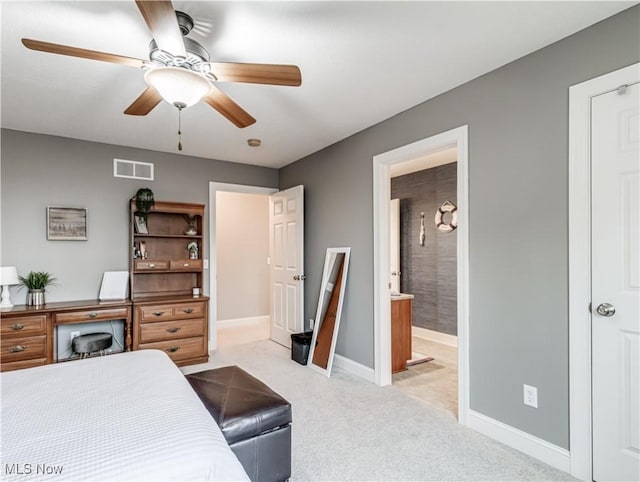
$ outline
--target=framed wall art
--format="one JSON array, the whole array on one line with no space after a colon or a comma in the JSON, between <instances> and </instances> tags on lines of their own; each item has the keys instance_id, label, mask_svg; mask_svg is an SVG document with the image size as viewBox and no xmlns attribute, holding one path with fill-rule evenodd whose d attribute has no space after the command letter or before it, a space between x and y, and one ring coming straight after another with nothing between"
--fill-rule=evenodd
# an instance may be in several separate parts
<instances>
[{"instance_id":1,"label":"framed wall art","mask_svg":"<svg viewBox=\"0 0 640 482\"><path fill-rule=\"evenodd\" d=\"M64 240L83 241L88 239L87 234L87 208L81 208L53 207L49 206L47 209L47 240Z\"/></svg>"}]
</instances>

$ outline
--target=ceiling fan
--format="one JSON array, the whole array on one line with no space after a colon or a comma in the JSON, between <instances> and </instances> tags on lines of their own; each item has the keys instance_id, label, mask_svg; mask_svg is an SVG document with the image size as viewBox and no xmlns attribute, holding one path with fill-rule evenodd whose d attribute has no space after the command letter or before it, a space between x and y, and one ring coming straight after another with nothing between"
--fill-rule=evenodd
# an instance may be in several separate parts
<instances>
[{"instance_id":1,"label":"ceiling fan","mask_svg":"<svg viewBox=\"0 0 640 482\"><path fill-rule=\"evenodd\" d=\"M164 99L180 111L203 100L238 127L242 128L254 124L256 120L222 91L215 86L216 82L235 82L290 86L301 86L301 74L299 68L294 65L212 62L206 49L196 41L186 36L194 26L193 18L183 12L175 11L170 0L162 1L151 1L136 0L137 6L153 36L149 46L150 50L149 61L114 54L24 38L22 42L25 47L34 50L137 67L145 70L144 78L149 87L123 112L129 115L146 115Z\"/></svg>"}]
</instances>

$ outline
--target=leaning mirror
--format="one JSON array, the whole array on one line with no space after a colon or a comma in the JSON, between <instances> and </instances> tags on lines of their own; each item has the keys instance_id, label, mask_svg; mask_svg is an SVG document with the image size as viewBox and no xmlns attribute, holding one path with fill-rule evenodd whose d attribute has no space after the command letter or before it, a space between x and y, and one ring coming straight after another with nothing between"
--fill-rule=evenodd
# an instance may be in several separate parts
<instances>
[{"instance_id":1,"label":"leaning mirror","mask_svg":"<svg viewBox=\"0 0 640 482\"><path fill-rule=\"evenodd\" d=\"M316 370L330 376L338 333L345 291L350 252L349 246L341 248L328 248L326 254L319 298L308 364Z\"/></svg>"}]
</instances>

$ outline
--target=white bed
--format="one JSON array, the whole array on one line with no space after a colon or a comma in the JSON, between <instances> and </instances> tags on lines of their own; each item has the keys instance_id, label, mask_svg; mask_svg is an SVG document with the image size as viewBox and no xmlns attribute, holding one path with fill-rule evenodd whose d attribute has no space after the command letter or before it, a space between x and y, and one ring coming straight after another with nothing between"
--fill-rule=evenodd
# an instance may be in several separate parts
<instances>
[{"instance_id":1,"label":"white bed","mask_svg":"<svg viewBox=\"0 0 640 482\"><path fill-rule=\"evenodd\" d=\"M0 374L1 402L0 479L7 480L176 480L248 480L246 473L226 442L220 430L180 371L164 353L156 350L143 350L4 373ZM55 475L56 467L61 467L61 474Z\"/></svg>"}]
</instances>

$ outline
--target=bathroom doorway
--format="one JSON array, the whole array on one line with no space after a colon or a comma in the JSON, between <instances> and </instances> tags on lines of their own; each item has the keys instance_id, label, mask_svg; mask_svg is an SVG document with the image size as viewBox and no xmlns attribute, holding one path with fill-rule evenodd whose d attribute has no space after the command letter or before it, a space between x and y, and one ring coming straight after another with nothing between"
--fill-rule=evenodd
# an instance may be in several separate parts
<instances>
[{"instance_id":1,"label":"bathroom doorway","mask_svg":"<svg viewBox=\"0 0 640 482\"><path fill-rule=\"evenodd\" d=\"M390 169L391 192L390 221L392 383L403 392L441 408L456 416L458 412L457 311L457 145L418 158L392 165Z\"/></svg>"},{"instance_id":2,"label":"bathroom doorway","mask_svg":"<svg viewBox=\"0 0 640 482\"><path fill-rule=\"evenodd\" d=\"M456 241L456 280L457 348L455 357L457 368L457 419L460 424L468 425L469 412L468 345L469 319L468 244L468 126L462 126L377 155L373 157L373 184L374 204L373 214L374 236L374 367L376 384L384 386L392 383L392 326L391 319L392 305L390 289L390 226L391 172L392 166L421 158L451 148L457 148L456 187L457 228L453 231ZM452 207L445 204L443 216L445 222L449 224ZM425 230L428 222L435 223L435 214L429 221L425 212ZM419 231L412 236L421 236Z\"/></svg>"}]
</instances>

